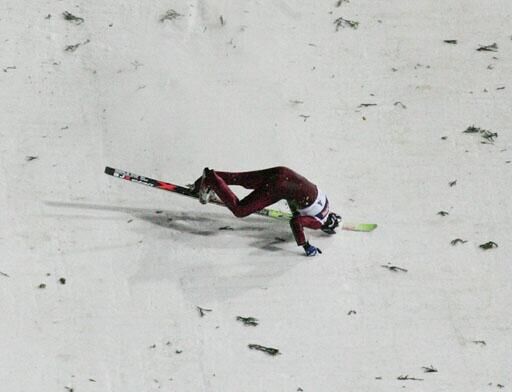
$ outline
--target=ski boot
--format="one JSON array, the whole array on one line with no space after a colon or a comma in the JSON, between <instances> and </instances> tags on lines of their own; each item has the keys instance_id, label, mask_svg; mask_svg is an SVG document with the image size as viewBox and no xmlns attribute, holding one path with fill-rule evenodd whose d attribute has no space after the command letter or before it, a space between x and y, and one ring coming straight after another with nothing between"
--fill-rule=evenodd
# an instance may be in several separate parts
<instances>
[{"instance_id":1,"label":"ski boot","mask_svg":"<svg viewBox=\"0 0 512 392\"><path fill-rule=\"evenodd\" d=\"M213 192L210 187L206 184L206 176L212 171L208 168L203 169L203 176L202 174L201 183L198 192L198 198L201 204L207 204L211 199Z\"/></svg>"}]
</instances>

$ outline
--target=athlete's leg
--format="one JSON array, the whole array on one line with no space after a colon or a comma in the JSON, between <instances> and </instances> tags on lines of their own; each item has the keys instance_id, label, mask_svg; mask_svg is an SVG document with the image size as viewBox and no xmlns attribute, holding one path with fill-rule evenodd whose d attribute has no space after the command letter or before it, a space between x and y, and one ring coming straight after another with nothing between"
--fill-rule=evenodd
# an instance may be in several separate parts
<instances>
[{"instance_id":1,"label":"athlete's leg","mask_svg":"<svg viewBox=\"0 0 512 392\"><path fill-rule=\"evenodd\" d=\"M283 177L283 173L289 169L282 167L275 167L261 170L244 172L231 172L215 171L218 176L228 185L236 185L241 186L247 189L256 189L262 187L266 184L272 184L276 182L278 178ZM199 177L194 183L193 191L198 192L203 177Z\"/></svg>"},{"instance_id":2,"label":"athlete's leg","mask_svg":"<svg viewBox=\"0 0 512 392\"><path fill-rule=\"evenodd\" d=\"M263 185L265 181L269 180L270 176L266 169L261 171L241 172L228 172L214 171L227 185L236 185L241 186L247 189L255 189ZM199 177L195 182L194 189L196 192L198 191L202 181L202 177Z\"/></svg>"},{"instance_id":3,"label":"athlete's leg","mask_svg":"<svg viewBox=\"0 0 512 392\"><path fill-rule=\"evenodd\" d=\"M210 171L206 178L207 183L220 199L232 212L236 217L245 217L270 205L276 202L282 198L282 195L274 191L272 186L264 183L261 188L257 188L243 199L241 200L234 194L224 180L214 171Z\"/></svg>"},{"instance_id":4,"label":"athlete's leg","mask_svg":"<svg viewBox=\"0 0 512 392\"><path fill-rule=\"evenodd\" d=\"M247 189L256 189L262 187L267 183L273 183L280 169L278 166L273 168L265 169L261 170L244 172L230 172L214 171L220 178L222 178L227 185L236 185L241 186Z\"/></svg>"}]
</instances>

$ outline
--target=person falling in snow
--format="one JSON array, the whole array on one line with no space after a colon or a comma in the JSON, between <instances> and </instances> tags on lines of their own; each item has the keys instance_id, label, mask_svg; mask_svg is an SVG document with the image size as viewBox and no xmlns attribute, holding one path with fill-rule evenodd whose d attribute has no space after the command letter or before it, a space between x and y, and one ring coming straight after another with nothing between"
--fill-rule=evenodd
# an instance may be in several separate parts
<instances>
[{"instance_id":1,"label":"person falling in snow","mask_svg":"<svg viewBox=\"0 0 512 392\"><path fill-rule=\"evenodd\" d=\"M330 211L327 197L317 186L299 174L288 168L280 166L262 170L245 172L224 172L212 170L205 168L201 177L195 181L193 189L202 204L206 204L213 196L212 192L227 206L236 217L245 217L283 199L287 201L293 216L289 223L298 246L303 246L306 256L313 256L322 253L320 249L310 244L306 239L304 232L304 227L312 229L319 229L328 234L335 234L335 230L341 222L341 217L335 213ZM254 191L241 200L230 190L229 185L237 185Z\"/></svg>"}]
</instances>

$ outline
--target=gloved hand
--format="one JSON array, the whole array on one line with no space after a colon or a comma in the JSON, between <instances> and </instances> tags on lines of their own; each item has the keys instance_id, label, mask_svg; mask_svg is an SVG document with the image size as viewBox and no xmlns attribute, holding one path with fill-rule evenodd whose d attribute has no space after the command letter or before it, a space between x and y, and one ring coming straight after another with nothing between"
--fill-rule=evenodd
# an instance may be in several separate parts
<instances>
[{"instance_id":1,"label":"gloved hand","mask_svg":"<svg viewBox=\"0 0 512 392\"><path fill-rule=\"evenodd\" d=\"M303 246L306 256L317 256L315 255L320 254L323 252L318 248L308 243L310 242L306 242Z\"/></svg>"}]
</instances>

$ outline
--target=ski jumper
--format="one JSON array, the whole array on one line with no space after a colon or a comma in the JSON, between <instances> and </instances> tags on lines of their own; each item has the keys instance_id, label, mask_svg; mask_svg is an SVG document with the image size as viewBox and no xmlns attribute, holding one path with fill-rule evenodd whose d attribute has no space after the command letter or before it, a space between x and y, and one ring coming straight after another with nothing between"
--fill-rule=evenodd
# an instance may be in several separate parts
<instances>
[{"instance_id":1,"label":"ski jumper","mask_svg":"<svg viewBox=\"0 0 512 392\"><path fill-rule=\"evenodd\" d=\"M304 245L306 241L303 228L320 229L327 219L329 212L329 204L325 195L315 185L302 176L287 167L276 167L262 170L246 172L232 172L210 171L204 181L204 185L210 187L220 199L232 212L237 217L245 217L283 199L286 200L293 214L290 225L298 245ZM229 185L237 185L254 191L241 200L230 190ZM201 182L201 178L195 182L195 189L198 190Z\"/></svg>"}]
</instances>

